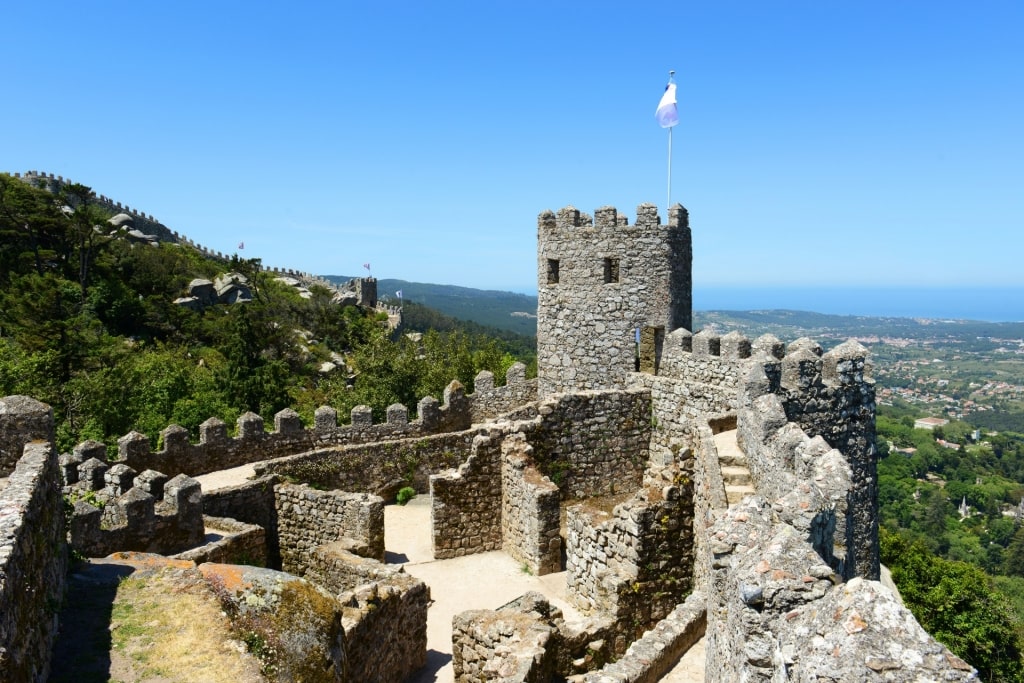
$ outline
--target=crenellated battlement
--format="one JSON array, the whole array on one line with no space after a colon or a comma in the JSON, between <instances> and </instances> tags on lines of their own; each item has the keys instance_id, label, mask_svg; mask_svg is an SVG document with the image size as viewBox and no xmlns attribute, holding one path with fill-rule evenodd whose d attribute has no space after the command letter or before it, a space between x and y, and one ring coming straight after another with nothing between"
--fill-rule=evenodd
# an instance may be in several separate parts
<instances>
[{"instance_id":1,"label":"crenellated battlement","mask_svg":"<svg viewBox=\"0 0 1024 683\"><path fill-rule=\"evenodd\" d=\"M638 205L636 212L636 220L631 224L628 216L621 213L613 206L604 206L595 210L593 216L570 205L556 211L546 210L538 215L538 232L551 237L559 232L569 233L565 236L583 237L587 232L604 233L612 235L660 228L667 229L689 228L688 213L679 203L670 208L667 224L663 226L657 208L654 204L645 203Z\"/></svg>"},{"instance_id":2,"label":"crenellated battlement","mask_svg":"<svg viewBox=\"0 0 1024 683\"><path fill-rule=\"evenodd\" d=\"M114 552L129 550L174 554L200 545L204 536L201 486L195 479L181 475L170 478L152 469L139 473L121 462L112 466L94 457L76 464L62 458L61 466L65 477L65 495L75 502L69 526L69 538L72 548L90 557L102 557Z\"/></svg>"},{"instance_id":3,"label":"crenellated battlement","mask_svg":"<svg viewBox=\"0 0 1024 683\"><path fill-rule=\"evenodd\" d=\"M160 433L160 450L152 451L150 437L135 430L118 439L116 463L138 471L155 470L173 475L185 473L192 476L327 447L389 441L467 429L474 422L480 422L510 411L536 399L536 380L526 380L524 364L516 363L507 370L505 384L495 388L493 374L485 371L477 375L477 392L466 394L464 386L454 380L445 390L442 403L430 395L418 401L416 419L410 421L408 408L400 403L387 407L384 423L374 423L371 408L362 404L351 409L349 425L338 425L338 412L330 406L322 406L315 411L313 425L307 428L295 410L285 409L275 414L273 431L267 431L263 418L249 411L238 418L234 437L230 436L228 425L218 418L210 418L200 425L198 443L191 443L188 429L172 424ZM78 483L93 476L91 491L103 488L102 476L94 466L78 472L87 461L106 463L106 445L95 441L85 441L60 458L68 483Z\"/></svg>"}]
</instances>

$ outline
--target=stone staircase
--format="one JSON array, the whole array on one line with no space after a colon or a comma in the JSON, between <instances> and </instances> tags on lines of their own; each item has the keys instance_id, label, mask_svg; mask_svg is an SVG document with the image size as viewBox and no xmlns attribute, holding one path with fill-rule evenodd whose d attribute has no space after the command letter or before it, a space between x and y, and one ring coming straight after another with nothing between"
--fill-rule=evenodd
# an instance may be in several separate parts
<instances>
[{"instance_id":1,"label":"stone staircase","mask_svg":"<svg viewBox=\"0 0 1024 683\"><path fill-rule=\"evenodd\" d=\"M718 454L721 472L725 485L727 501L731 506L741 501L744 497L755 493L749 470L746 464L746 457L737 444L735 429L714 435L714 439Z\"/></svg>"}]
</instances>

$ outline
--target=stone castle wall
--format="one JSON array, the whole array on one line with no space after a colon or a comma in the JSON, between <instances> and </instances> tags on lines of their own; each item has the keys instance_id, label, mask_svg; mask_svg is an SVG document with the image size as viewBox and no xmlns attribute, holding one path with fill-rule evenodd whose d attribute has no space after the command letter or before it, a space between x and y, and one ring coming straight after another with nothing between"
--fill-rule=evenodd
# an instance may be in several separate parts
<instances>
[{"instance_id":1,"label":"stone castle wall","mask_svg":"<svg viewBox=\"0 0 1024 683\"><path fill-rule=\"evenodd\" d=\"M248 411L237 419L237 437L228 436L228 426L219 418L211 418L200 425L199 443L190 444L188 430L173 424L161 432L161 450L152 452L149 436L133 431L118 440L118 461L139 471L153 469L169 475L186 474L192 476L325 448L399 440L465 430L472 425L515 410L536 398L536 380L526 380L524 364L516 363L507 371L505 385L494 386L493 373L482 372L476 377L477 391L467 396L461 384L453 382L445 390L442 404L432 397L425 397L418 404L417 419L410 421L407 408L400 404L388 406L385 423L374 424L369 406L357 406L351 410L350 424L339 426L337 412L326 405L316 410L313 427L307 430L296 412L286 408L275 415L273 432L266 432L262 416ZM79 464L90 457L106 460L105 449L101 443L91 441L78 445L68 459L68 464ZM8 427L18 433L29 430L39 438L48 438L34 423ZM0 462L7 458L3 432L0 433ZM45 413L31 418L47 425ZM34 401L25 397L10 397L4 401L23 400Z\"/></svg>"},{"instance_id":2,"label":"stone castle wall","mask_svg":"<svg viewBox=\"0 0 1024 683\"><path fill-rule=\"evenodd\" d=\"M0 495L0 676L5 680L43 683L48 678L59 609L62 602L66 577L67 551L57 454L50 442L31 442L23 445L22 454ZM9 420L16 424L27 424L20 420L15 407L8 403L6 411L0 415L0 425ZM6 424L6 448L13 448L12 428ZM36 412L28 405L30 417Z\"/></svg>"},{"instance_id":3,"label":"stone castle wall","mask_svg":"<svg viewBox=\"0 0 1024 683\"><path fill-rule=\"evenodd\" d=\"M145 213L100 194L93 194L92 202L112 214L125 214L131 217L135 229L145 235L154 237L157 241L190 246L200 252L204 257L226 262L230 261L232 255L211 249L192 240L167 227L150 214ZM19 172L12 173L13 177L56 194L64 184L72 184L73 180L51 173L29 170L23 174ZM292 269L273 267L264 267L265 271L278 275L298 278L308 285L314 284L337 291L336 285L324 278ZM375 286L371 296L363 295L369 308L375 307L368 301L377 299Z\"/></svg>"},{"instance_id":4,"label":"stone castle wall","mask_svg":"<svg viewBox=\"0 0 1024 683\"><path fill-rule=\"evenodd\" d=\"M687 213L679 204L671 209L667 227L662 225L654 204L639 205L634 226L611 206L598 209L593 218L571 207L540 214L538 221L538 390L540 395L590 389L610 389L624 386L628 375L636 369L637 331L649 327L656 338L675 328L691 328L691 239Z\"/></svg>"},{"instance_id":5,"label":"stone castle wall","mask_svg":"<svg viewBox=\"0 0 1024 683\"><path fill-rule=\"evenodd\" d=\"M379 497L364 493L347 493L340 491L319 491L304 485L278 484L275 488L275 506L277 513L277 530L282 570L301 576L305 575L312 555L318 547L344 539L349 541L354 552L362 556L384 561L384 503Z\"/></svg>"},{"instance_id":6,"label":"stone castle wall","mask_svg":"<svg viewBox=\"0 0 1024 683\"><path fill-rule=\"evenodd\" d=\"M560 534L560 491L554 483L538 471L533 461L533 451L522 434L510 434L502 444L501 471L501 530L502 550L536 576L559 572L561 568L562 540Z\"/></svg>"},{"instance_id":7,"label":"stone castle wall","mask_svg":"<svg viewBox=\"0 0 1024 683\"><path fill-rule=\"evenodd\" d=\"M609 495L636 490L640 485L648 459L652 427L650 392L642 389L591 391L550 396L538 402L536 419L518 424L532 450L532 458L538 470L558 486L564 499Z\"/></svg>"},{"instance_id":8,"label":"stone castle wall","mask_svg":"<svg viewBox=\"0 0 1024 683\"><path fill-rule=\"evenodd\" d=\"M432 534L435 559L445 559L500 549L502 545L502 500L498 482L500 481L502 439L497 429L487 435L475 435L469 455L457 469L438 473L430 476L430 492L432 499Z\"/></svg>"},{"instance_id":9,"label":"stone castle wall","mask_svg":"<svg viewBox=\"0 0 1024 683\"><path fill-rule=\"evenodd\" d=\"M93 201L102 208L114 214L125 213L132 217L135 228L146 234L153 235L161 241L178 242L177 235L161 223L150 214L146 214L102 195L95 195ZM23 175L15 171L13 176L38 187L42 187L53 193L57 193L64 184L72 184L73 181L54 174L30 170Z\"/></svg>"},{"instance_id":10,"label":"stone castle wall","mask_svg":"<svg viewBox=\"0 0 1024 683\"><path fill-rule=\"evenodd\" d=\"M27 396L0 397L0 477L11 475L23 454L24 445L34 441L54 443L54 425L52 409L48 406Z\"/></svg>"}]
</instances>

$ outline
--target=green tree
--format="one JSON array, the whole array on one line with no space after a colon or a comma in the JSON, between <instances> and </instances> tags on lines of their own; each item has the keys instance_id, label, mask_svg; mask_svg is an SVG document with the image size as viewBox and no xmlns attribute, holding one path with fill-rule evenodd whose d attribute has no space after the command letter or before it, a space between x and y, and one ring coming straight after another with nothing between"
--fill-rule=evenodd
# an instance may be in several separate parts
<instances>
[{"instance_id":1,"label":"green tree","mask_svg":"<svg viewBox=\"0 0 1024 683\"><path fill-rule=\"evenodd\" d=\"M889 567L905 603L924 628L956 654L977 668L983 681L1020 681L1024 673L1022 658L1022 645L1017 635L1018 623L1004 597L990 585L988 578L982 570L970 564L946 560L933 556L921 542L914 542L883 528L880 533L882 561Z\"/></svg>"}]
</instances>

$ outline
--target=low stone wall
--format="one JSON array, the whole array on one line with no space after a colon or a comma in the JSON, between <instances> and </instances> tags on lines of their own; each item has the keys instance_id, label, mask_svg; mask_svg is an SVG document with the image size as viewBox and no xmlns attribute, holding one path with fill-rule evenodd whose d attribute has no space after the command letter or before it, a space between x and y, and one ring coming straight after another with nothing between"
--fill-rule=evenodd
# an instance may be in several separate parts
<instances>
[{"instance_id":1,"label":"low stone wall","mask_svg":"<svg viewBox=\"0 0 1024 683\"><path fill-rule=\"evenodd\" d=\"M266 548L266 566L273 569L280 569L281 563L278 535L278 526L274 487L283 481L274 475L203 493L203 510L206 515L216 518L230 518L242 523L257 525L265 530Z\"/></svg>"},{"instance_id":2,"label":"low stone wall","mask_svg":"<svg viewBox=\"0 0 1024 683\"><path fill-rule=\"evenodd\" d=\"M561 571L562 543L560 532L560 493L558 487L536 469L532 459L532 449L526 442L522 434L512 434L505 439L502 446L501 485L501 509L500 514L502 550L537 576Z\"/></svg>"},{"instance_id":3,"label":"low stone wall","mask_svg":"<svg viewBox=\"0 0 1024 683\"><path fill-rule=\"evenodd\" d=\"M160 473L148 471L137 476L130 468L122 465L107 469L93 459L82 465L92 471L104 471L105 487L95 490L96 478L85 479L66 489L74 502L68 535L70 544L77 551L89 557L102 557L118 551L137 551L164 554L172 554L202 545L204 536L202 494L199 482L181 474L169 480Z\"/></svg>"},{"instance_id":4,"label":"low stone wall","mask_svg":"<svg viewBox=\"0 0 1024 683\"><path fill-rule=\"evenodd\" d=\"M977 680L970 667L929 636L893 593L879 583L856 578L844 584L808 542L805 533L776 518L775 510L781 506L810 504L806 499L769 503L754 495L721 514L711 529L708 562L707 662L713 663L718 679L768 683L779 680L802 681L820 680L825 671L832 681L960 681Z\"/></svg>"},{"instance_id":5,"label":"low stone wall","mask_svg":"<svg viewBox=\"0 0 1024 683\"><path fill-rule=\"evenodd\" d=\"M339 600L343 603L342 623L345 633L349 680L355 683L374 681L403 681L426 664L427 646L427 612L431 601L429 587L421 581L403 573L396 573L391 579L362 586L351 592L340 595Z\"/></svg>"},{"instance_id":6,"label":"low stone wall","mask_svg":"<svg viewBox=\"0 0 1024 683\"><path fill-rule=\"evenodd\" d=\"M48 678L59 609L63 598L67 564L67 550L57 454L49 442L26 444L5 488L0 493L0 676L3 680L42 682Z\"/></svg>"},{"instance_id":7,"label":"low stone wall","mask_svg":"<svg viewBox=\"0 0 1024 683\"><path fill-rule=\"evenodd\" d=\"M537 400L537 379L526 380L526 366L521 363L515 363L506 371L506 380L504 386L495 386L494 375L486 370L481 372L474 378L474 393L468 396L471 421L476 424L504 415Z\"/></svg>"},{"instance_id":8,"label":"low stone wall","mask_svg":"<svg viewBox=\"0 0 1024 683\"><path fill-rule=\"evenodd\" d=\"M34 441L54 443L54 426L52 409L47 405L29 397L15 395L0 398L0 478L10 475L23 455L24 445Z\"/></svg>"},{"instance_id":9,"label":"low stone wall","mask_svg":"<svg viewBox=\"0 0 1024 683\"><path fill-rule=\"evenodd\" d=\"M642 637L631 644L623 656L599 670L583 675L583 683L657 683L678 661L686 652L704 636L706 628L706 595L695 591L652 629L644 633Z\"/></svg>"},{"instance_id":10,"label":"low stone wall","mask_svg":"<svg viewBox=\"0 0 1024 683\"><path fill-rule=\"evenodd\" d=\"M713 522L715 514L729 508L724 481L712 430L706 423L697 427L697 440L695 450L693 478L694 516L693 538L695 558L705 557L707 550L709 529ZM706 584L708 579L706 563L697 561L694 565L694 586L701 590Z\"/></svg>"},{"instance_id":11,"label":"low stone wall","mask_svg":"<svg viewBox=\"0 0 1024 683\"><path fill-rule=\"evenodd\" d=\"M238 564L262 567L267 567L267 542L265 529L257 525L244 523L233 519L204 516L204 522L207 533L205 538L206 542L203 546L171 556L176 559L188 560L199 564L207 562L223 564Z\"/></svg>"},{"instance_id":12,"label":"low stone wall","mask_svg":"<svg viewBox=\"0 0 1024 683\"><path fill-rule=\"evenodd\" d=\"M432 498L432 533L434 558L443 559L496 550L502 547L502 495L500 490L501 472L501 437L495 429L491 436L477 435L474 439L470 455L457 470L432 475L430 479L430 491Z\"/></svg>"},{"instance_id":13,"label":"low stone wall","mask_svg":"<svg viewBox=\"0 0 1024 683\"><path fill-rule=\"evenodd\" d=\"M325 544L313 550L308 559L305 577L333 594L341 594L371 583L393 581L397 575L405 575L401 565L387 565L375 559L355 554L349 539Z\"/></svg>"},{"instance_id":14,"label":"low stone wall","mask_svg":"<svg viewBox=\"0 0 1024 683\"><path fill-rule=\"evenodd\" d=\"M614 621L616 631L613 652L620 655L636 637L662 619L692 590L693 544L687 541L692 537L693 514L692 487L677 480L678 470L670 468L662 472L631 498L609 510L586 503L567 509L567 595L582 612L604 614Z\"/></svg>"},{"instance_id":15,"label":"low stone wall","mask_svg":"<svg viewBox=\"0 0 1024 683\"><path fill-rule=\"evenodd\" d=\"M564 499L582 498L635 490L641 483L644 469L648 461L651 432L651 413L650 392L642 388L620 391L589 391L571 394L557 394L538 402L538 418L518 426L533 449L533 458L538 470L558 486Z\"/></svg>"},{"instance_id":16,"label":"low stone wall","mask_svg":"<svg viewBox=\"0 0 1024 683\"><path fill-rule=\"evenodd\" d=\"M341 541L323 545L315 549L308 558L305 578L336 595L343 606L342 625L345 632L345 649L348 665L347 679L353 683L365 681L402 681L426 663L427 611L431 602L429 586L405 573L400 566L387 565L373 559L351 553L351 544Z\"/></svg>"},{"instance_id":17,"label":"low stone wall","mask_svg":"<svg viewBox=\"0 0 1024 683\"><path fill-rule=\"evenodd\" d=\"M343 538L353 541L352 547L358 554L384 561L384 503L379 497L367 494L315 490L303 485L280 484L275 487L275 505L277 513L278 536L283 570L301 576L306 573L312 554L319 546L337 541Z\"/></svg>"},{"instance_id":18,"label":"low stone wall","mask_svg":"<svg viewBox=\"0 0 1024 683\"><path fill-rule=\"evenodd\" d=\"M497 610L475 610L459 613L453 618L453 667L456 683L477 683L485 681L500 681L504 683L551 683L556 672L557 628L550 623L551 615L547 601L535 594L527 594L518 601ZM545 611L541 614L535 611L539 605Z\"/></svg>"},{"instance_id":19,"label":"low stone wall","mask_svg":"<svg viewBox=\"0 0 1024 683\"><path fill-rule=\"evenodd\" d=\"M273 474L324 488L373 493L391 500L402 486L411 486L421 493L429 491L429 476L458 466L469 456L473 439L480 431L469 430L414 439L405 439L373 444L322 449L253 464L257 476Z\"/></svg>"}]
</instances>

